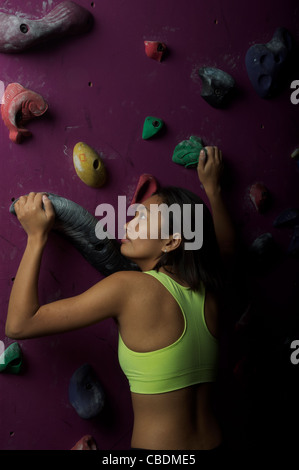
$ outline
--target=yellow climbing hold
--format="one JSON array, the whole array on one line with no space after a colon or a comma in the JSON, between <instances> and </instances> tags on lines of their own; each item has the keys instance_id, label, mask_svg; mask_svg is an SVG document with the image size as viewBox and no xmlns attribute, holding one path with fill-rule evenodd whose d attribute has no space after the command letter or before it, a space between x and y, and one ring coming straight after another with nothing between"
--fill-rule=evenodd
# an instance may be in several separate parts
<instances>
[{"instance_id":1,"label":"yellow climbing hold","mask_svg":"<svg viewBox=\"0 0 299 470\"><path fill-rule=\"evenodd\" d=\"M96 151L85 143L84 142L80 142L75 145L73 152L73 161L76 172L80 179L87 185L91 187L97 188L103 186L106 181L107 175L106 169L102 160Z\"/></svg>"}]
</instances>

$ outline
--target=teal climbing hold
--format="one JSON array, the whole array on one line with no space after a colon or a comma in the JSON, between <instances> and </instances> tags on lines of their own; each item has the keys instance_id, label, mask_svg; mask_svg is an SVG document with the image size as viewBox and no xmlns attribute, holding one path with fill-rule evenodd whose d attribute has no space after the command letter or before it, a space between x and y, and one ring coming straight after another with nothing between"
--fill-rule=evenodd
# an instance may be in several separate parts
<instances>
[{"instance_id":1,"label":"teal climbing hold","mask_svg":"<svg viewBox=\"0 0 299 470\"><path fill-rule=\"evenodd\" d=\"M190 136L189 140L185 140L181 142L175 147L172 158L172 161L178 164L182 165L186 168L196 167L198 163L200 151L203 149L205 150L203 144L202 139L196 136Z\"/></svg>"},{"instance_id":2,"label":"teal climbing hold","mask_svg":"<svg viewBox=\"0 0 299 470\"><path fill-rule=\"evenodd\" d=\"M144 123L142 137L145 140L150 138L157 134L162 128L164 124L164 122L160 119L155 117L149 116L145 119Z\"/></svg>"},{"instance_id":3,"label":"teal climbing hold","mask_svg":"<svg viewBox=\"0 0 299 470\"><path fill-rule=\"evenodd\" d=\"M19 344L16 342L8 346L3 352L0 356L0 372L5 372L9 373L16 374L20 373L23 360L22 359L22 353Z\"/></svg>"}]
</instances>

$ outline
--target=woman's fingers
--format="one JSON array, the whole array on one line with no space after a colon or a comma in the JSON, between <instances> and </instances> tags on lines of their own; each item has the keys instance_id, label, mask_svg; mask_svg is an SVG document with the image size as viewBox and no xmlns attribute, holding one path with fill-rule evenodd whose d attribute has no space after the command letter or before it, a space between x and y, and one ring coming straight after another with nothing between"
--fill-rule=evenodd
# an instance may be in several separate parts
<instances>
[{"instance_id":1,"label":"woman's fingers","mask_svg":"<svg viewBox=\"0 0 299 470\"><path fill-rule=\"evenodd\" d=\"M45 211L48 218L51 217L55 217L55 213L54 208L52 203L46 194L42 194L42 201L44 205Z\"/></svg>"}]
</instances>

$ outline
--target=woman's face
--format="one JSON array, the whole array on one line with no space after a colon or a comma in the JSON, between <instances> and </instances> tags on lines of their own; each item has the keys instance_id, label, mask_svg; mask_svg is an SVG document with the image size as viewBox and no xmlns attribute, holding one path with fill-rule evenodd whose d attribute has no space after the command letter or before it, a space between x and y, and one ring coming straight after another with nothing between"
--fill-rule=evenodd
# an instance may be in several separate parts
<instances>
[{"instance_id":1,"label":"woman's face","mask_svg":"<svg viewBox=\"0 0 299 470\"><path fill-rule=\"evenodd\" d=\"M162 238L161 231L162 217L158 207L162 202L158 195L153 195L136 208L135 217L125 225L126 233L126 237L122 240L121 251L122 254L133 261L143 270L149 270L153 268L165 250L170 251L174 248L173 245L172 236L166 238ZM175 246L181 240L175 240Z\"/></svg>"}]
</instances>

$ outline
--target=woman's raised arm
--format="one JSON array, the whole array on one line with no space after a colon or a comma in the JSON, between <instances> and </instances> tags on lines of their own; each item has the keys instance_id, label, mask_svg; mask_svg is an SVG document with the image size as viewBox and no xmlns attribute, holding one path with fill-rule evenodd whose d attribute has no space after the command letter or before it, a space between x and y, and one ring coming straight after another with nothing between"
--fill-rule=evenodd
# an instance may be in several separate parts
<instances>
[{"instance_id":1,"label":"woman's raised arm","mask_svg":"<svg viewBox=\"0 0 299 470\"><path fill-rule=\"evenodd\" d=\"M221 194L221 177L223 168L222 153L217 147L206 147L206 154L203 149L200 153L199 160L197 168L198 176L204 188L210 203L217 241L218 243L221 256L224 262L226 262L232 259L236 252L236 232L230 216Z\"/></svg>"},{"instance_id":2,"label":"woman's raised arm","mask_svg":"<svg viewBox=\"0 0 299 470\"><path fill-rule=\"evenodd\" d=\"M51 203L47 197L40 193L31 193L27 196L22 196L15 206L17 216L27 234L27 244L15 278L9 302L6 324L6 335L12 338L19 339L46 335L68 331L90 325L109 317L118 317L125 305L127 288L126 276L124 272L115 273L101 281L85 292L77 296L40 306L38 296L38 281L41 261L44 248L48 238L48 234L54 222L55 213Z\"/></svg>"}]
</instances>

